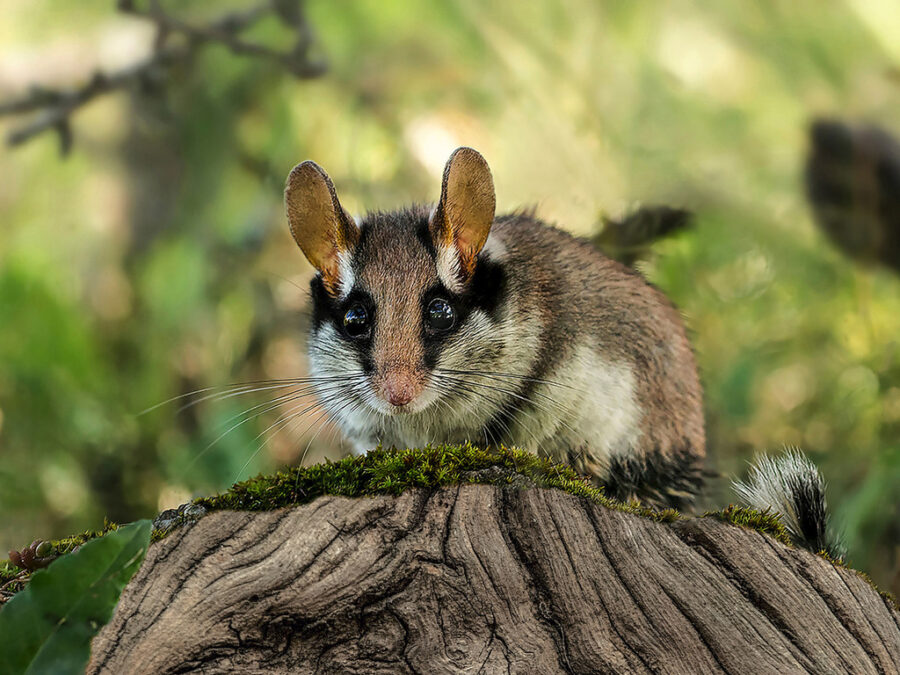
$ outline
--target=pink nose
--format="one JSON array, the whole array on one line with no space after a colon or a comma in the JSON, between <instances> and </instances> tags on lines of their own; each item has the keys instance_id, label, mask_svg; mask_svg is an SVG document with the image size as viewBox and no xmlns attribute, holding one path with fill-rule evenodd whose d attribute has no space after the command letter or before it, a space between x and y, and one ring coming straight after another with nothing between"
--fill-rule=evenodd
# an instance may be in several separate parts
<instances>
[{"instance_id":1,"label":"pink nose","mask_svg":"<svg viewBox=\"0 0 900 675\"><path fill-rule=\"evenodd\" d=\"M404 406L414 399L416 395L416 379L411 375L406 373L390 372L384 376L384 394L389 403L398 407Z\"/></svg>"}]
</instances>

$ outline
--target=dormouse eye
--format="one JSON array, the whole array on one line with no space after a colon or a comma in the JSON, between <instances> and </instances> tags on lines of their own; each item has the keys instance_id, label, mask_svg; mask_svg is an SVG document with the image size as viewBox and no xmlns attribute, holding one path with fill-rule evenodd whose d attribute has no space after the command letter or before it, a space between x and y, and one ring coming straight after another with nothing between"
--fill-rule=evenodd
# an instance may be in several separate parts
<instances>
[{"instance_id":1,"label":"dormouse eye","mask_svg":"<svg viewBox=\"0 0 900 675\"><path fill-rule=\"evenodd\" d=\"M343 323L346 333L351 337L360 337L365 335L369 329L369 319L368 314L364 307L358 304L350 307L343 317Z\"/></svg>"},{"instance_id":2,"label":"dormouse eye","mask_svg":"<svg viewBox=\"0 0 900 675\"><path fill-rule=\"evenodd\" d=\"M452 328L455 322L456 313L449 302L441 298L436 298L429 303L426 314L426 319L429 326L434 330L443 331Z\"/></svg>"}]
</instances>

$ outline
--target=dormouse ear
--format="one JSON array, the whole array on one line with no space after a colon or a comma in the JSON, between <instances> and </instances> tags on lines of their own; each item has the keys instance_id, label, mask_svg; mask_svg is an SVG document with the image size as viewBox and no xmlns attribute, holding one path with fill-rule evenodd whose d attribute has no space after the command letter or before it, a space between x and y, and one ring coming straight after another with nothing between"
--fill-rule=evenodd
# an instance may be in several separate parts
<instances>
[{"instance_id":1,"label":"dormouse ear","mask_svg":"<svg viewBox=\"0 0 900 675\"><path fill-rule=\"evenodd\" d=\"M342 285L345 281L346 271L342 272L342 260L347 261L356 245L359 235L358 229L352 219L340 205L332 182L323 169L314 162L306 161L294 167L287 178L285 190L285 208L291 231L294 239L312 265L320 272L326 291L334 297L340 296L343 290Z\"/></svg>"},{"instance_id":2,"label":"dormouse ear","mask_svg":"<svg viewBox=\"0 0 900 675\"><path fill-rule=\"evenodd\" d=\"M452 290L470 280L475 270L476 260L488 237L495 213L495 195L493 182L489 166L481 154L471 148L461 147L454 151L447 163L444 171L440 201L431 219L430 228L432 239L438 254L438 271L445 284Z\"/></svg>"}]
</instances>

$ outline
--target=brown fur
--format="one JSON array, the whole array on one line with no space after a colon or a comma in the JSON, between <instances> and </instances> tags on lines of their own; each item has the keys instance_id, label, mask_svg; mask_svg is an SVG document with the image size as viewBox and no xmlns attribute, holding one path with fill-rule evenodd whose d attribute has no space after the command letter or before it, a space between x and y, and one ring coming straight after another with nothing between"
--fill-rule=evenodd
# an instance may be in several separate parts
<instances>
[{"instance_id":1,"label":"brown fur","mask_svg":"<svg viewBox=\"0 0 900 675\"><path fill-rule=\"evenodd\" d=\"M588 242L546 225L527 215L514 214L497 218L493 231L506 245L509 272L515 287L510 292L521 296L523 305L539 312L546 329L542 343L544 352L535 358L533 374L537 377L570 356L574 347L586 340L610 360L629 362L635 369L638 399L643 403L643 446L647 452L658 452L669 458L686 450L699 461L705 456L705 436L702 406L702 391L693 354L678 312L666 297L634 271L604 256ZM599 474L588 456L581 460L590 473Z\"/></svg>"},{"instance_id":2,"label":"brown fur","mask_svg":"<svg viewBox=\"0 0 900 675\"><path fill-rule=\"evenodd\" d=\"M424 384L425 372L421 335L422 329L422 314L419 303L421 292L438 282L433 262L425 249L407 232L405 237L400 236L387 216L376 216L368 222L368 235L355 253L355 258L376 263L360 266L358 279L371 295L379 311L373 338L374 384L379 391L384 391L387 377L391 372L401 375L403 382L417 394Z\"/></svg>"}]
</instances>

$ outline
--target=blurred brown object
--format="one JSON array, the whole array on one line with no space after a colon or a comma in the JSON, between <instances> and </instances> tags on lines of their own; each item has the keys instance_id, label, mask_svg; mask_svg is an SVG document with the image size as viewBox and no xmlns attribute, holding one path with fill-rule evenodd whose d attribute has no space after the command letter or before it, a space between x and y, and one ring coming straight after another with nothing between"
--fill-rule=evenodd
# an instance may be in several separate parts
<instances>
[{"instance_id":1,"label":"blurred brown object","mask_svg":"<svg viewBox=\"0 0 900 675\"><path fill-rule=\"evenodd\" d=\"M845 254L863 264L881 263L900 273L900 143L886 131L875 126L853 125L834 120L814 120L810 127L810 150L806 168L807 195L818 225Z\"/></svg>"},{"instance_id":2,"label":"blurred brown object","mask_svg":"<svg viewBox=\"0 0 900 675\"><path fill-rule=\"evenodd\" d=\"M20 569L25 570L32 571L46 567L59 556L54 553L50 543L40 540L35 540L30 546L25 548L20 551L13 550L9 551L9 560Z\"/></svg>"},{"instance_id":3,"label":"blurred brown object","mask_svg":"<svg viewBox=\"0 0 900 675\"><path fill-rule=\"evenodd\" d=\"M603 217L603 230L593 238L594 244L609 256L630 267L648 252L653 243L660 239L685 229L690 225L692 213L685 209L653 205L640 207L618 219Z\"/></svg>"}]
</instances>

